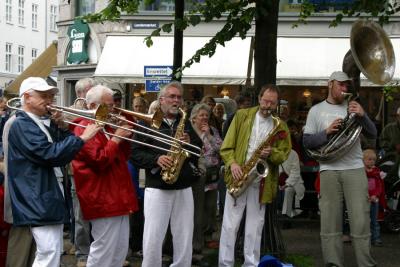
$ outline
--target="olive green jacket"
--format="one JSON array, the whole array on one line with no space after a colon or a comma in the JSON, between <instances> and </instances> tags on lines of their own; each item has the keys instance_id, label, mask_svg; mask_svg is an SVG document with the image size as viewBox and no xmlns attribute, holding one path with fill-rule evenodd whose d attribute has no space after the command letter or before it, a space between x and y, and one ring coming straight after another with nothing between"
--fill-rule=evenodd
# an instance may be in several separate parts
<instances>
[{"instance_id":1,"label":"olive green jacket","mask_svg":"<svg viewBox=\"0 0 400 267\"><path fill-rule=\"evenodd\" d=\"M220 150L220 154L225 164L225 181L228 187L231 185L232 179L230 167L232 163L236 163L242 166L245 163L249 140L256 114L258 110L258 106L253 108L239 110L236 114L230 126L221 148ZM279 165L287 159L291 149L291 144L289 131L285 122L281 121L278 131L281 132L280 137L276 141L272 143L272 151L267 160L270 170L265 180L262 194L260 199L261 203L271 203L275 197L277 192Z\"/></svg>"}]
</instances>

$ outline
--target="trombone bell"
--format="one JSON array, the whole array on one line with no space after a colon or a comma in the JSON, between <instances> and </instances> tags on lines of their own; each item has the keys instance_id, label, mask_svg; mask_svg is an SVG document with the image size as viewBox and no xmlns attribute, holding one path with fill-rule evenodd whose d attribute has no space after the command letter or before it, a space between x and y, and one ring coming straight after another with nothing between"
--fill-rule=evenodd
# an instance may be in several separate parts
<instances>
[{"instance_id":1,"label":"trombone bell","mask_svg":"<svg viewBox=\"0 0 400 267\"><path fill-rule=\"evenodd\" d=\"M164 115L160 108L157 108L154 114L146 114L132 111L125 109L115 107L113 108L117 111L122 115L129 115L136 118L144 121L151 125L151 127L158 129L161 125Z\"/></svg>"}]
</instances>

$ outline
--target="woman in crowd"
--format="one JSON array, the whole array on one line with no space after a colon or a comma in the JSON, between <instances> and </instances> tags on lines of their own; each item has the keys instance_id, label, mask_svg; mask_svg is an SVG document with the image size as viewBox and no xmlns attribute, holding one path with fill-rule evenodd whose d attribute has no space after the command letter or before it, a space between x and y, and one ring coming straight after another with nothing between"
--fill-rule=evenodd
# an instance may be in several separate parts
<instances>
[{"instance_id":1,"label":"woman in crowd","mask_svg":"<svg viewBox=\"0 0 400 267\"><path fill-rule=\"evenodd\" d=\"M225 108L223 104L221 103L216 103L216 104L213 110L213 114L216 119L217 127L215 128L223 130L222 129L223 125L224 121ZM221 131L220 134L222 134Z\"/></svg>"},{"instance_id":2,"label":"woman in crowd","mask_svg":"<svg viewBox=\"0 0 400 267\"><path fill-rule=\"evenodd\" d=\"M222 141L217 129L209 124L210 108L205 104L198 104L193 107L191 114L191 122L194 129L203 142L203 155L199 162L199 167L203 170L204 174L192 188L194 197L195 209L195 221L193 243L194 255L193 257L194 261L201 261L202 256L201 254L204 243L204 234L212 234L216 229L217 190L218 180L219 178L218 173L221 162L219 152Z\"/></svg>"}]
</instances>

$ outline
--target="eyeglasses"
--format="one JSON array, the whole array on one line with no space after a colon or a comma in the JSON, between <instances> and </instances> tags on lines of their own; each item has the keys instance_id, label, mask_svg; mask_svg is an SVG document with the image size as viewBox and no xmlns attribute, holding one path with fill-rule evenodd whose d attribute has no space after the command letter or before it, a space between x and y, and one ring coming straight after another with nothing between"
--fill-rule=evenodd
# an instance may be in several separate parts
<instances>
[{"instance_id":1,"label":"eyeglasses","mask_svg":"<svg viewBox=\"0 0 400 267\"><path fill-rule=\"evenodd\" d=\"M182 100L182 96L180 95L170 95L166 96L162 96L169 99L173 100L177 99L175 100Z\"/></svg>"}]
</instances>

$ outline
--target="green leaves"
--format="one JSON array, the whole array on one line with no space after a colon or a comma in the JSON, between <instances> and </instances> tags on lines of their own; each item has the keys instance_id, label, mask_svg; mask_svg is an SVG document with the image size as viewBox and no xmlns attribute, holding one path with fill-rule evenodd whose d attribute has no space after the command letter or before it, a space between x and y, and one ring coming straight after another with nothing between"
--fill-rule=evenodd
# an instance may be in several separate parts
<instances>
[{"instance_id":1,"label":"green leaves","mask_svg":"<svg viewBox=\"0 0 400 267\"><path fill-rule=\"evenodd\" d=\"M400 10L399 4L395 1L385 0L356 0L348 4L340 7L340 10L336 10L337 13L335 17L330 23L329 27L335 27L342 22L343 18L348 17L352 17L367 16L377 18L381 25L388 23L390 16L394 14ZM310 3L309 0L304 0L301 6L301 10L299 14L299 19L294 23L292 27L298 27L299 23L305 24L308 22L306 20L315 13L318 9L318 5Z\"/></svg>"},{"instance_id":2,"label":"green leaves","mask_svg":"<svg viewBox=\"0 0 400 267\"><path fill-rule=\"evenodd\" d=\"M389 101L393 101L394 97L393 94L400 93L400 89L399 82L396 82L392 83L383 87L383 93L385 97L386 101L391 102Z\"/></svg>"}]
</instances>

